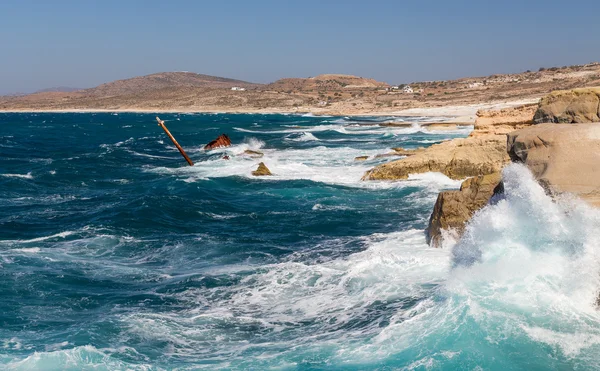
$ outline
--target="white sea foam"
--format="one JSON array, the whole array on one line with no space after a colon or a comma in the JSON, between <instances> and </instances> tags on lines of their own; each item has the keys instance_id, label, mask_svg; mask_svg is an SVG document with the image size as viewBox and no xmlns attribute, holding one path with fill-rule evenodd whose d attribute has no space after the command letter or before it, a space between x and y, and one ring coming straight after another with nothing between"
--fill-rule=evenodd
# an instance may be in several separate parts
<instances>
[{"instance_id":1,"label":"white sea foam","mask_svg":"<svg viewBox=\"0 0 600 371\"><path fill-rule=\"evenodd\" d=\"M126 353L133 348L119 349L108 348L100 349L90 345L86 345L64 350L59 350L43 352L36 352L24 359L10 362L4 366L9 370L13 370L17 371L22 370L57 370L72 371L88 369L101 370L123 370L148 371L161 369L148 364L132 364L122 361L117 357L112 357L113 354L120 353Z\"/></svg>"},{"instance_id":2,"label":"white sea foam","mask_svg":"<svg viewBox=\"0 0 600 371\"><path fill-rule=\"evenodd\" d=\"M154 155L143 153L138 152L128 149L126 149L126 151L136 156L151 158L160 159L172 159L171 157Z\"/></svg>"},{"instance_id":3,"label":"white sea foam","mask_svg":"<svg viewBox=\"0 0 600 371\"><path fill-rule=\"evenodd\" d=\"M75 233L76 232L70 231L64 231L66 232L62 232L48 236L41 237L25 240L0 240L0 244L12 244L21 243L19 244L33 243L40 242L48 240L61 238L65 238Z\"/></svg>"},{"instance_id":4,"label":"white sea foam","mask_svg":"<svg viewBox=\"0 0 600 371\"><path fill-rule=\"evenodd\" d=\"M309 132L302 132L297 135L291 134L286 137L285 140L298 142L315 141L319 141L319 139Z\"/></svg>"},{"instance_id":5,"label":"white sea foam","mask_svg":"<svg viewBox=\"0 0 600 371\"><path fill-rule=\"evenodd\" d=\"M285 330L291 330L303 323L314 323L313 336L295 338L286 343L272 342L260 344L265 359L280 357L285 360L285 348L318 345L318 340L323 334L341 332L346 334L326 343L344 346L352 339L378 333L381 329L376 321L357 331L345 332L344 328L351 325L356 319L365 316L373 306L406 297L423 297L429 289L425 285L437 285L446 276L449 269L449 251L429 248L425 243L422 230L412 230L387 234L377 234L363 239L367 249L348 257L328 261L324 263L291 261L262 266L252 274L245 276L239 284L230 288L226 296L215 302L214 296L219 296L217 288L208 292L191 289L177 295L179 300L190 303L192 309L186 312L147 313L140 312L123 315L122 322L130 336L155 339L173 344L171 356L200 357L208 356L240 362L231 358L231 354L249 348L249 344L235 342L236 333L216 330L213 325L224 324L233 329L260 328L275 334ZM206 341L211 343L210 349L199 346ZM227 365L220 364L213 369L227 368Z\"/></svg>"},{"instance_id":6,"label":"white sea foam","mask_svg":"<svg viewBox=\"0 0 600 371\"><path fill-rule=\"evenodd\" d=\"M310 133L330 131L334 131L341 134L350 135L384 135L392 136L421 133L424 134L432 134L463 135L467 135L473 130L473 126L460 126L452 130L438 129L423 127L417 122L412 122L411 125L401 126L380 126L376 124L372 125L353 125L345 119L337 119L319 125L311 126L297 126L283 125L288 128L281 130L257 130L234 127L233 129L240 132L259 134L279 134L302 133Z\"/></svg>"},{"instance_id":7,"label":"white sea foam","mask_svg":"<svg viewBox=\"0 0 600 371\"><path fill-rule=\"evenodd\" d=\"M596 349L600 342L600 318L595 303L600 285L599 275L600 213L569 197L552 201L524 167L512 164L504 172L506 197L478 212L466 229L465 238L443 250L426 246L423 230L411 230L353 238L361 242L364 249L351 255L326 259L305 257L298 253L281 262L257 267L244 263L211 272L228 275L239 274L239 281L230 286L200 287L194 286L173 295L187 309L156 312L140 310L118 314L120 325L126 339L166 342L164 356L215 361L207 369L240 369L249 352L261 352L251 361L268 369L285 364L290 358L304 351L308 358L334 348L327 356L332 364L358 365L384 361L399 354L418 354L404 365L407 369L436 368L455 368L461 365L486 365L487 355L496 352L499 360L508 359L517 344L544 368L556 360L579 360L582 369L594 368L598 360ZM365 166L352 161L353 149L318 147L312 150L265 150L264 162L291 180L299 170L315 179L323 178L336 167L352 172L348 168ZM78 347L71 349L40 353L10 364L15 369L34 369L41 364L65 368L65 363L77 367L136 368L114 361L113 353L126 351ZM64 252L72 262L79 256L96 257L120 246L122 237L99 235L94 238L58 242L54 249ZM215 177L240 168L255 168L257 161L239 157L229 161L215 160L189 168L152 170L178 176L196 177L195 172ZM457 187L459 183L435 172L412 177L399 184L440 189ZM126 274L128 268L118 265L102 268L104 261L98 259L96 274L107 268ZM327 182L336 183L347 174L328 174ZM328 208L319 202L309 212L319 213ZM363 184L353 175L345 180L350 184ZM217 219L237 216L233 214L207 215ZM158 271L153 279L160 280L170 278ZM154 256L139 259L142 266ZM258 341L247 341L249 331ZM165 251L153 253L164 259ZM168 246L169 252L181 247Z\"/></svg>"},{"instance_id":8,"label":"white sea foam","mask_svg":"<svg viewBox=\"0 0 600 371\"><path fill-rule=\"evenodd\" d=\"M34 178L31 172L26 173L28 174L0 174L0 176L12 178L32 179Z\"/></svg>"},{"instance_id":9,"label":"white sea foam","mask_svg":"<svg viewBox=\"0 0 600 371\"><path fill-rule=\"evenodd\" d=\"M27 253L33 254L38 253L42 250L39 248L36 247L32 248L20 248L14 249L11 251Z\"/></svg>"},{"instance_id":10,"label":"white sea foam","mask_svg":"<svg viewBox=\"0 0 600 371\"><path fill-rule=\"evenodd\" d=\"M235 127L233 129L237 131L242 132L258 134L287 134L291 133L314 132L320 132L339 129L344 127L341 125L318 125L314 126L305 126L291 127L287 129L279 130L254 130Z\"/></svg>"},{"instance_id":11,"label":"white sea foam","mask_svg":"<svg viewBox=\"0 0 600 371\"><path fill-rule=\"evenodd\" d=\"M379 152L375 150L365 151L349 148L328 148L323 146L309 149L295 149L281 150L261 149L265 156L257 160L240 155L247 149L255 150L263 145L241 144L226 149L227 153L231 154L231 159L227 161L219 159L201 162L197 162L194 167L185 167L173 169L163 168L153 168L149 171L171 174L178 174L186 177L191 182L194 178L203 179L216 177L243 176L255 179L250 173L257 168L258 162L264 162L274 175L270 177L263 177L262 180L297 180L304 179L327 183L360 186L373 186L377 183L360 182L361 176L371 167L367 164L354 162L354 157L361 155L369 155L373 156Z\"/></svg>"},{"instance_id":12,"label":"white sea foam","mask_svg":"<svg viewBox=\"0 0 600 371\"><path fill-rule=\"evenodd\" d=\"M310 327L311 336L300 336L263 344L260 353L273 362L286 359L286 349L320 351L333 345L336 350L330 359L334 362L349 364L381 360L398 353L420 354L405 365L409 368L442 367L450 362L486 364L485 352L498 351L500 359L506 359L516 343L527 348L530 357L548 365L547 347L554 349L553 357L567 360L580 359L588 366L595 365L598 358L594 350L600 343L600 317L595 304L600 286L599 274L600 213L573 199L550 199L524 166L511 165L504 172L506 197L480 211L468 226L464 237L453 247L436 249L426 246L423 231L415 230L363 237L365 251L327 261L296 259L265 266L246 276L225 295L219 295L217 289L205 291L191 289L179 295L179 299L195 304L199 309L184 313L138 313L124 316L123 321L133 333L143 337L153 337L176 344L173 354L191 356L203 341L212 341L211 353L233 361L231 355L248 349L248 344L238 344L236 349L230 348L236 333L216 332L211 324L228 323L234 328L262 328L266 333L292 331L299 326ZM405 300L385 322L369 322L369 311L382 303L392 303L400 299ZM439 174L425 174L417 181L456 185ZM456 339L473 339L473 350ZM351 324L360 319L366 322L354 329ZM322 210L323 205L315 204L312 211ZM370 341L353 342L354 337Z\"/></svg>"},{"instance_id":13,"label":"white sea foam","mask_svg":"<svg viewBox=\"0 0 600 371\"><path fill-rule=\"evenodd\" d=\"M191 182L213 178L236 176L241 176L259 181L304 180L311 180L317 182L363 188L379 189L405 187L424 187L439 191L445 188L459 188L460 182L451 180L442 174L423 174L410 177L408 181L391 182L387 181L361 181L362 176L370 169L386 159L373 159L383 151L379 149L364 150L348 147L329 148L331 147L321 146L304 149L292 149L276 150L262 148L265 143L250 137L246 142L226 148L218 148L207 153L226 154L230 156L230 160L224 160L219 157L206 161L197 161L193 167L185 166L177 168L155 167L148 167L146 171L178 176L187 182ZM274 176L257 178L251 175L252 171L256 170L259 162L264 162L271 171ZM259 150L265 155L261 158L256 159L241 155L248 149L253 150ZM371 160L363 162L358 162L353 159L359 156L369 156Z\"/></svg>"},{"instance_id":14,"label":"white sea foam","mask_svg":"<svg viewBox=\"0 0 600 371\"><path fill-rule=\"evenodd\" d=\"M573 199L560 199L554 202L537 183L527 169L520 165L509 165L504 174L506 194L505 198L477 213L468 226L465 235L454 247L450 247L452 268L441 286L438 302L426 302L410 321L400 315L396 316L389 326L376 336L373 342L343 355L353 360L415 349L426 349L432 342L443 343L451 350L460 351L459 347L452 349L452 344L459 330L465 332L465 336L476 337L485 334L477 343L478 347L489 347L497 352L504 347L508 351L514 343L529 348L529 357L547 357L546 348L540 344L552 346L555 350L555 357L590 359L594 365L598 359L592 351L600 342L600 315L596 307L600 281L598 273L600 237L597 232L600 228L600 213Z\"/></svg>"}]
</instances>

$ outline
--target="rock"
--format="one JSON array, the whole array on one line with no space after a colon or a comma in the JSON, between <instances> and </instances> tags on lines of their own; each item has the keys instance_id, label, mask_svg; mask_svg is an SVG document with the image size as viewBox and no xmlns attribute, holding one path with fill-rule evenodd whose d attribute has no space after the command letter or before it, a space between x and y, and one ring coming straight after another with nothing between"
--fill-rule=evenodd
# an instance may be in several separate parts
<instances>
[{"instance_id":1,"label":"rock","mask_svg":"<svg viewBox=\"0 0 600 371\"><path fill-rule=\"evenodd\" d=\"M210 150L212 149L231 146L231 141L229 137L225 134L221 134L214 140L205 145L204 150Z\"/></svg>"},{"instance_id":2,"label":"rock","mask_svg":"<svg viewBox=\"0 0 600 371\"><path fill-rule=\"evenodd\" d=\"M409 175L428 172L440 172L453 179L460 179L499 172L510 159L506 152L506 134L514 130L532 125L536 105L526 105L497 111L479 110L473 133L467 138L455 139L412 151L401 148L393 148L398 153L408 157L377 166L363 176L362 180L390 180L407 179Z\"/></svg>"},{"instance_id":3,"label":"rock","mask_svg":"<svg viewBox=\"0 0 600 371\"><path fill-rule=\"evenodd\" d=\"M427 242L434 247L441 247L443 235L442 231L446 231L458 239L464 231L466 225L473 215L477 211L487 204L494 194L501 193L503 189L501 181L501 175L499 171L495 173L471 178L464 181L461 185L460 190L447 191L441 192L438 196L434 209L431 215L426 233Z\"/></svg>"},{"instance_id":4,"label":"rock","mask_svg":"<svg viewBox=\"0 0 600 371\"><path fill-rule=\"evenodd\" d=\"M391 153L377 154L375 157L375 159L389 157L393 157L404 156L399 153L395 152L389 152Z\"/></svg>"},{"instance_id":5,"label":"rock","mask_svg":"<svg viewBox=\"0 0 600 371\"><path fill-rule=\"evenodd\" d=\"M477 118L474 125L474 129L470 136L473 137L492 134L497 135L504 135L521 128L533 125L534 123L533 117L538 108L537 104L526 105L498 110L479 110L477 113Z\"/></svg>"},{"instance_id":6,"label":"rock","mask_svg":"<svg viewBox=\"0 0 600 371\"><path fill-rule=\"evenodd\" d=\"M488 135L471 138L462 138L435 144L408 157L380 165L370 170L363 176L362 180L390 180L407 179L410 174L430 172L440 172L453 179L463 179L467 177L489 174L499 172L505 164L511 160L506 152L506 137L502 135Z\"/></svg>"},{"instance_id":7,"label":"rock","mask_svg":"<svg viewBox=\"0 0 600 371\"><path fill-rule=\"evenodd\" d=\"M242 154L242 155L251 157L252 158L261 158L265 155L262 152L250 150L245 150Z\"/></svg>"},{"instance_id":8,"label":"rock","mask_svg":"<svg viewBox=\"0 0 600 371\"><path fill-rule=\"evenodd\" d=\"M534 119L537 124L546 123L581 123L600 122L600 87L594 88L584 88L571 90L555 91L541 99L539 106L535 114Z\"/></svg>"},{"instance_id":9,"label":"rock","mask_svg":"<svg viewBox=\"0 0 600 371\"><path fill-rule=\"evenodd\" d=\"M434 130L438 131L445 130L455 130L459 129L459 126L469 126L473 124L471 123L463 123L441 122L435 122L433 123L420 123L420 126L429 130Z\"/></svg>"},{"instance_id":10,"label":"rock","mask_svg":"<svg viewBox=\"0 0 600 371\"><path fill-rule=\"evenodd\" d=\"M356 156L354 160L357 161L365 161L370 157L368 156L358 156L357 158Z\"/></svg>"},{"instance_id":11,"label":"rock","mask_svg":"<svg viewBox=\"0 0 600 371\"><path fill-rule=\"evenodd\" d=\"M512 161L526 164L536 178L546 189L551 194L557 194L567 192L578 196L594 206L600 206L600 125L594 124L541 124L516 131L508 135L508 152Z\"/></svg>"},{"instance_id":12,"label":"rock","mask_svg":"<svg viewBox=\"0 0 600 371\"><path fill-rule=\"evenodd\" d=\"M252 175L257 176L271 176L272 174L270 171L263 162L260 162L258 166L257 170L253 171L252 174Z\"/></svg>"},{"instance_id":13,"label":"rock","mask_svg":"<svg viewBox=\"0 0 600 371\"><path fill-rule=\"evenodd\" d=\"M420 147L415 149L406 149L402 147L395 147L397 148L392 148L393 152L394 150L396 154L403 156L411 156L416 154L425 150L425 148L424 147Z\"/></svg>"},{"instance_id":14,"label":"rock","mask_svg":"<svg viewBox=\"0 0 600 371\"><path fill-rule=\"evenodd\" d=\"M393 152L392 152L381 154L376 155L375 158L393 157L402 156L411 156L423 151L426 148L420 147L416 149L405 149L401 147L395 147L397 148L392 148Z\"/></svg>"},{"instance_id":15,"label":"rock","mask_svg":"<svg viewBox=\"0 0 600 371\"><path fill-rule=\"evenodd\" d=\"M378 126L383 127L403 127L410 128L413 124L410 122L382 122L384 123L379 123Z\"/></svg>"}]
</instances>

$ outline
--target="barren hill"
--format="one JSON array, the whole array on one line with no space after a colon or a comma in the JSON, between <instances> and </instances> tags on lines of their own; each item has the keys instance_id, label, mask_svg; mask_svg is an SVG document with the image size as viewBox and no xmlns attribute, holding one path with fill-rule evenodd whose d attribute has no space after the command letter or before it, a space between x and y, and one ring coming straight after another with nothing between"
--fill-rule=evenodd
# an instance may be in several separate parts
<instances>
[{"instance_id":1,"label":"barren hill","mask_svg":"<svg viewBox=\"0 0 600 371\"><path fill-rule=\"evenodd\" d=\"M163 72L149 75L114 81L100 85L94 88L84 90L85 95L92 95L100 97L119 96L139 93L151 90L159 90L165 88L188 88L192 87L213 88L225 88L229 89L234 86L249 88L259 86L258 84L232 79L212 76L188 72Z\"/></svg>"},{"instance_id":2,"label":"barren hill","mask_svg":"<svg viewBox=\"0 0 600 371\"><path fill-rule=\"evenodd\" d=\"M411 89L400 89L375 80L347 75L322 75L306 79L300 78L283 79L267 85L254 84L237 80L183 72L166 72L107 83L92 89L73 92L50 92L19 96L0 96L0 111L107 110L205 112L308 112L333 115L371 114L401 115L423 108L472 105L536 99L554 90L569 89L577 87L600 86L600 62L583 65L547 68L515 74L505 74L445 81L410 82ZM247 90L230 90L234 86L243 87Z\"/></svg>"},{"instance_id":3,"label":"barren hill","mask_svg":"<svg viewBox=\"0 0 600 371\"><path fill-rule=\"evenodd\" d=\"M373 88L384 88L390 86L386 83L377 81L373 79L359 77L350 75L336 74L324 74L315 77L305 78L286 78L278 80L265 86L264 89L270 90L291 91L303 91L326 90Z\"/></svg>"},{"instance_id":4,"label":"barren hill","mask_svg":"<svg viewBox=\"0 0 600 371\"><path fill-rule=\"evenodd\" d=\"M61 87L53 87L39 90L34 93L41 93L56 92L60 92L65 93L77 91L82 90L83 89L78 88L59 86Z\"/></svg>"}]
</instances>

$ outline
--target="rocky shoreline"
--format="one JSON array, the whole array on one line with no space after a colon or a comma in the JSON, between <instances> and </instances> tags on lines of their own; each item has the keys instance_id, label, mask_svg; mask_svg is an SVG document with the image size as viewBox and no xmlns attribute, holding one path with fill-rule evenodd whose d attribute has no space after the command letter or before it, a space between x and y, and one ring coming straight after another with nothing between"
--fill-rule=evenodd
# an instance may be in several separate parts
<instances>
[{"instance_id":1,"label":"rocky shoreline","mask_svg":"<svg viewBox=\"0 0 600 371\"><path fill-rule=\"evenodd\" d=\"M482 110L478 112L473 132L467 137L437 144L401 159L377 166L366 173L362 180L390 180L407 179L409 175L428 172L440 172L453 179L466 179L458 190L444 191L439 194L426 231L427 242L434 247L442 247L445 238L456 240L461 237L466 225L475 213L503 192L501 171L510 162L525 164L549 195L571 194L578 197L593 206L600 207L600 125L595 124L600 121L600 88L587 88L567 91L557 91L541 99L539 103L498 110Z\"/></svg>"}]
</instances>

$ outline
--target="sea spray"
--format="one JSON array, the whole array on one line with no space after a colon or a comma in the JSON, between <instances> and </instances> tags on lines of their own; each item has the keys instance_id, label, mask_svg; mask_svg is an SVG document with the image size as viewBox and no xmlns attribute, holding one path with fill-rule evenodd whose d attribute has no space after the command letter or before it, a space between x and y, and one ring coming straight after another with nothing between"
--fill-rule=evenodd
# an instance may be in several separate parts
<instances>
[{"instance_id":1,"label":"sea spray","mask_svg":"<svg viewBox=\"0 0 600 371\"><path fill-rule=\"evenodd\" d=\"M554 369L593 368L600 359L597 351L600 347L600 316L597 303L599 287L600 212L569 196L551 199L524 166L515 164L507 167L503 175L505 194L503 198L479 211L468 225L464 236L451 250L447 273L431 296L408 313L399 311L385 328L368 343L358 348L350 347L341 355L345 362L369 363L373 356L407 368L466 369Z\"/></svg>"},{"instance_id":2,"label":"sea spray","mask_svg":"<svg viewBox=\"0 0 600 371\"><path fill-rule=\"evenodd\" d=\"M467 314L486 336L486 341L502 345L509 339L520 339L522 346L543 358L544 343L551 349L550 354L558 359L580 364L589 357L600 342L600 317L596 305L600 284L600 212L569 196L558 197L553 200L535 180L532 175L523 165L513 164L504 169L503 178L505 189L504 199L479 211L469 224L463 237L452 250L452 263L454 267L445 286L445 295L467 304L465 308ZM575 359L581 352L586 352L585 358Z\"/></svg>"}]
</instances>

